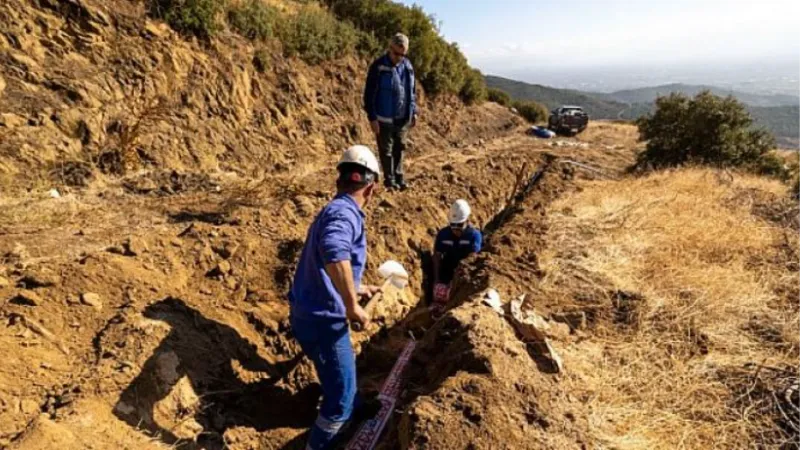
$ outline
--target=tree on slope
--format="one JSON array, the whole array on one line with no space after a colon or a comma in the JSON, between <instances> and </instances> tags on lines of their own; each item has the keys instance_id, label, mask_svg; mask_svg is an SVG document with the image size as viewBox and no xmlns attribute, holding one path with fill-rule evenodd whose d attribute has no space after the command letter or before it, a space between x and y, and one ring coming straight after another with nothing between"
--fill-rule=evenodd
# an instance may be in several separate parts
<instances>
[{"instance_id":1,"label":"tree on slope","mask_svg":"<svg viewBox=\"0 0 800 450\"><path fill-rule=\"evenodd\" d=\"M753 122L744 105L731 96L724 98L714 95L709 91L703 91L693 98L674 93L657 99L655 111L637 120L641 140L647 141L646 150L639 155L639 165L649 165L656 168L682 165L691 163L712 164L723 166L757 166L762 162L768 151L775 146L774 138L765 130L752 128Z\"/></svg>"}]
</instances>

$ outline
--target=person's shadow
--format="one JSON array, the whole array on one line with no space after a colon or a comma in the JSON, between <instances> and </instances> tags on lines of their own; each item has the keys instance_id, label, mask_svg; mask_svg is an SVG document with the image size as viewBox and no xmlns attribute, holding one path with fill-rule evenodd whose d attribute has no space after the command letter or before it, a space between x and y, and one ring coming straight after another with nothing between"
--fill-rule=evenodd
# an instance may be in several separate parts
<instances>
[{"instance_id":1,"label":"person's shadow","mask_svg":"<svg viewBox=\"0 0 800 450\"><path fill-rule=\"evenodd\" d=\"M256 346L245 339L233 328L207 318L178 299L169 297L147 307L143 313L146 318L166 322L172 329L143 366L141 372L122 393L114 409L114 414L122 420L169 445L184 449L226 449L223 435L227 429L238 426L254 427L258 432L282 427L307 428L316 414L316 405L321 392L318 384L311 384L298 392L292 392L275 384L297 365L303 357L302 352L286 362L271 364L257 354ZM175 430L162 428L154 416L157 403L165 399L183 377L187 378L194 392L201 399L188 413L202 428L195 440L179 438ZM242 380L232 365L234 359L245 371L269 374L269 378L249 383Z\"/></svg>"}]
</instances>

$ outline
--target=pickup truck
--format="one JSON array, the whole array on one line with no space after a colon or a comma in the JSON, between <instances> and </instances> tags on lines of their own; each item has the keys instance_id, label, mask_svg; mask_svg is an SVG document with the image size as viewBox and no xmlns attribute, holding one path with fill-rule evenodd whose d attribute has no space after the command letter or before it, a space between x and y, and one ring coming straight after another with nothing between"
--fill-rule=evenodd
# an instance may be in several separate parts
<instances>
[{"instance_id":1,"label":"pickup truck","mask_svg":"<svg viewBox=\"0 0 800 450\"><path fill-rule=\"evenodd\" d=\"M584 112L582 108L578 106L562 106L551 111L548 121L548 128L560 134L576 134L581 132L587 127L589 119L588 114Z\"/></svg>"}]
</instances>

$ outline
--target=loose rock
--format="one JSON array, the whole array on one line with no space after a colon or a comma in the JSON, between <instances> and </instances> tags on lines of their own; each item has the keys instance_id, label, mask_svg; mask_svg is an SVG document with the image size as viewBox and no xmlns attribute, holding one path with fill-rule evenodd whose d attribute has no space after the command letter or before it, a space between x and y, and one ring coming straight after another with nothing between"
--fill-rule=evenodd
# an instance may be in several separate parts
<instances>
[{"instance_id":1,"label":"loose rock","mask_svg":"<svg viewBox=\"0 0 800 450\"><path fill-rule=\"evenodd\" d=\"M27 289L34 289L44 287L49 287L61 284L62 279L59 275L47 269L45 269L38 271L26 271L19 281L19 287Z\"/></svg>"},{"instance_id":2,"label":"loose rock","mask_svg":"<svg viewBox=\"0 0 800 450\"><path fill-rule=\"evenodd\" d=\"M39 295L32 291L28 290L20 290L10 301L10 303L25 306L37 306L43 304L43 300Z\"/></svg>"},{"instance_id":3,"label":"loose rock","mask_svg":"<svg viewBox=\"0 0 800 450\"><path fill-rule=\"evenodd\" d=\"M218 264L217 268L219 272L223 274L227 274L231 273L232 269L230 262L226 261L222 261Z\"/></svg>"},{"instance_id":4,"label":"loose rock","mask_svg":"<svg viewBox=\"0 0 800 450\"><path fill-rule=\"evenodd\" d=\"M94 293L83 293L81 296L81 301L85 304L93 307L98 310L102 310L103 304L101 298L98 294Z\"/></svg>"},{"instance_id":5,"label":"loose rock","mask_svg":"<svg viewBox=\"0 0 800 450\"><path fill-rule=\"evenodd\" d=\"M149 250L145 242L139 238L132 237L126 240L123 244L123 246L126 252L126 256L137 256L149 251Z\"/></svg>"},{"instance_id":6,"label":"loose rock","mask_svg":"<svg viewBox=\"0 0 800 450\"><path fill-rule=\"evenodd\" d=\"M18 261L29 259L30 255L25 246L19 243L16 243L12 251L7 255L12 259Z\"/></svg>"},{"instance_id":7,"label":"loose rock","mask_svg":"<svg viewBox=\"0 0 800 450\"><path fill-rule=\"evenodd\" d=\"M383 199L379 204L380 207L382 207L386 209L392 209L396 208L396 206L393 202L388 199Z\"/></svg>"},{"instance_id":8,"label":"loose rock","mask_svg":"<svg viewBox=\"0 0 800 450\"><path fill-rule=\"evenodd\" d=\"M233 277L228 277L224 280L226 285L229 289L234 290L237 288L237 282L235 278Z\"/></svg>"},{"instance_id":9,"label":"loose rock","mask_svg":"<svg viewBox=\"0 0 800 450\"><path fill-rule=\"evenodd\" d=\"M40 408L38 403L32 400L28 399L24 399L20 401L19 409L21 413L28 415L33 414L39 412Z\"/></svg>"},{"instance_id":10,"label":"loose rock","mask_svg":"<svg viewBox=\"0 0 800 450\"><path fill-rule=\"evenodd\" d=\"M221 257L225 259L229 259L235 255L239 247L238 244L228 242L220 246L215 246L211 249Z\"/></svg>"},{"instance_id":11,"label":"loose rock","mask_svg":"<svg viewBox=\"0 0 800 450\"><path fill-rule=\"evenodd\" d=\"M572 330L580 330L586 328L587 318L585 312L581 311L571 312L555 313L551 315L552 320L563 323L567 324Z\"/></svg>"},{"instance_id":12,"label":"loose rock","mask_svg":"<svg viewBox=\"0 0 800 450\"><path fill-rule=\"evenodd\" d=\"M207 273L207 277L216 277L228 275L232 272L232 268L231 264L226 260L224 260L219 262L216 266Z\"/></svg>"}]
</instances>

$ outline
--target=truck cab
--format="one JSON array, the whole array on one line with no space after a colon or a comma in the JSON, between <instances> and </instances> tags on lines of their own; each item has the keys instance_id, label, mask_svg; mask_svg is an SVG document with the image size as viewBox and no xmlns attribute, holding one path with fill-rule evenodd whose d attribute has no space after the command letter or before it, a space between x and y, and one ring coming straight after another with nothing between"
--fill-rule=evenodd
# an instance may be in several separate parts
<instances>
[{"instance_id":1,"label":"truck cab","mask_svg":"<svg viewBox=\"0 0 800 450\"><path fill-rule=\"evenodd\" d=\"M552 110L548 122L548 128L557 133L572 135L582 132L587 127L589 118L587 113L579 106L565 105Z\"/></svg>"}]
</instances>

